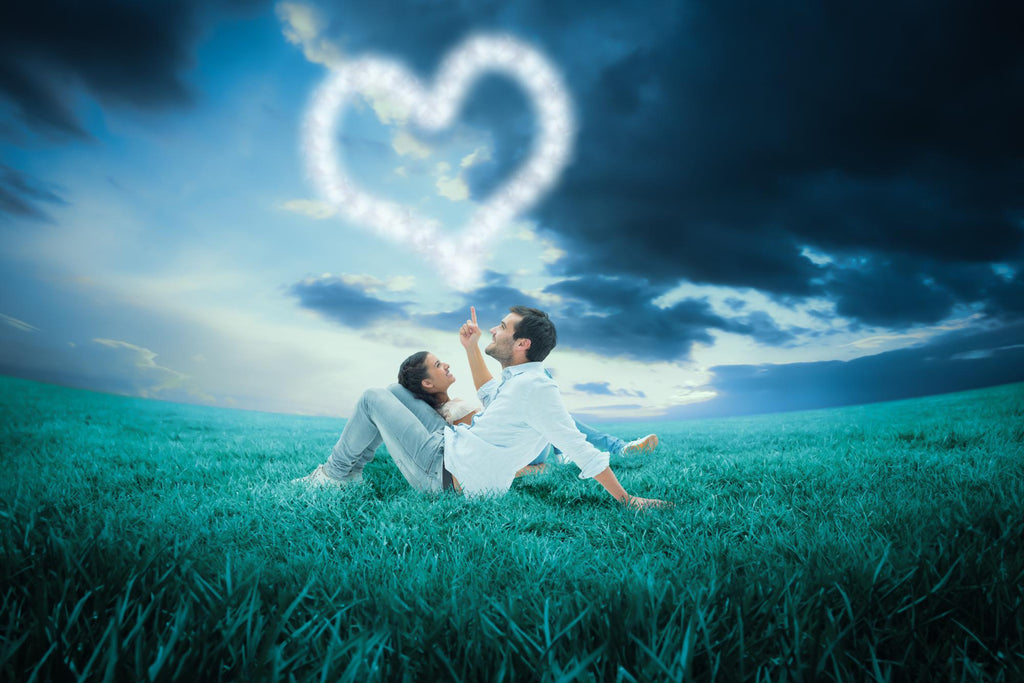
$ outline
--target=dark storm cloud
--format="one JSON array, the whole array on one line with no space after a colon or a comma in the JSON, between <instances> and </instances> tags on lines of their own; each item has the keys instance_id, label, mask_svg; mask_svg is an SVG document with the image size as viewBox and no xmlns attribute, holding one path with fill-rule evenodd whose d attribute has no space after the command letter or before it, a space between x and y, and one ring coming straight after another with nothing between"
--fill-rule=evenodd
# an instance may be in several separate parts
<instances>
[{"instance_id":1,"label":"dark storm cloud","mask_svg":"<svg viewBox=\"0 0 1024 683\"><path fill-rule=\"evenodd\" d=\"M655 305L653 301L666 292L665 288L652 285L645 280L593 276L558 282L547 287L545 291L561 296L567 301L561 308L562 316L558 322L559 338L566 346L644 360L673 360L687 358L694 342L710 344L713 340L708 330L715 329L750 336L763 343L774 345L784 344L794 338L792 334L779 328L770 317L762 312L754 312L734 318L726 318L714 312L708 302L702 299L686 299L665 308Z\"/></svg>"},{"instance_id":2,"label":"dark storm cloud","mask_svg":"<svg viewBox=\"0 0 1024 683\"><path fill-rule=\"evenodd\" d=\"M907 327L912 324L931 324L941 321L953 313L955 304L965 302L983 302L983 310L993 319L1014 320L1024 312L1024 262L996 263L937 263L931 260L905 256L872 256L854 260L831 268L822 288L834 302L837 314L869 324L895 328Z\"/></svg>"},{"instance_id":3,"label":"dark storm cloud","mask_svg":"<svg viewBox=\"0 0 1024 683\"><path fill-rule=\"evenodd\" d=\"M377 298L364 287L344 282L339 278L309 278L290 287L288 293L297 297L301 306L318 312L328 318L346 326L354 328L362 328L381 320L400 319L408 318L404 302L392 302Z\"/></svg>"},{"instance_id":4,"label":"dark storm cloud","mask_svg":"<svg viewBox=\"0 0 1024 683\"><path fill-rule=\"evenodd\" d=\"M182 75L192 64L191 52L200 30L199 8L208 6L197 2L77 2L70 0L41 0L37 2L12 2L0 4L0 97L8 102L26 127L50 135L81 137L87 136L73 108L76 92L83 88L104 105L127 105L150 108L189 103L194 98ZM221 8L261 4L240 2L213 3Z\"/></svg>"},{"instance_id":5,"label":"dark storm cloud","mask_svg":"<svg viewBox=\"0 0 1024 683\"><path fill-rule=\"evenodd\" d=\"M65 200L44 183L28 175L8 166L0 164L0 219L5 214L18 217L45 220L49 217L38 204L66 204Z\"/></svg>"},{"instance_id":6,"label":"dark storm cloud","mask_svg":"<svg viewBox=\"0 0 1024 683\"><path fill-rule=\"evenodd\" d=\"M911 323L936 323L951 314L955 299L951 292L931 280L926 269L916 267L905 259L877 259L873 258L856 267L835 270L828 287L839 315L874 325L898 327Z\"/></svg>"},{"instance_id":7,"label":"dark storm cloud","mask_svg":"<svg viewBox=\"0 0 1024 683\"><path fill-rule=\"evenodd\" d=\"M428 77L445 51L472 30L507 30L535 43L562 67L576 103L580 126L574 163L535 214L571 255L558 265L564 275L608 274L640 277L655 283L692 282L751 287L778 297L829 296L855 321L900 326L939 319L957 303L1011 310L992 270L953 267L1020 261L1024 254L1024 64L1024 5L1018 2L850 3L729 1L606 6L564 2L479 3L463 7L394 2L333 8L336 30L353 52L374 49L403 58ZM508 95L471 99L465 118L495 127L497 150L494 163L474 168L468 180L476 197L487 193L523 155L529 108ZM817 265L801 254L806 245L833 256L837 263ZM871 260L864 272L838 263L852 257Z\"/></svg>"},{"instance_id":8,"label":"dark storm cloud","mask_svg":"<svg viewBox=\"0 0 1024 683\"><path fill-rule=\"evenodd\" d=\"M478 321L484 333L504 317L512 305L525 305L545 310L556 324L559 346L644 360L679 360L687 357L694 342L711 343L710 328L748 336L768 345L783 345L793 340L793 333L779 328L766 312L752 311L730 319L714 313L706 300L686 299L663 309L652 302L666 290L637 279L594 277L565 280L546 287L545 293L561 296L561 303L549 306L509 285L506 276L488 271L486 285L466 295L462 304L450 311L423 315L410 313L406 303L383 300L365 287L348 284L337 278L310 278L292 286L288 291L297 297L301 306L320 312L332 320L353 328L365 327L383 319L403 319L435 329L453 332L470 317L470 306L476 307Z\"/></svg>"},{"instance_id":9,"label":"dark storm cloud","mask_svg":"<svg viewBox=\"0 0 1024 683\"><path fill-rule=\"evenodd\" d=\"M560 295L569 301L566 311L571 313L558 321L559 341L562 345L596 352L651 360L686 358L694 342L711 343L713 339L707 330L727 326L727 321L713 313L707 301L686 300L662 310L650 302L656 292L644 282L619 282L605 278L593 277L559 282L546 288L548 292Z\"/></svg>"},{"instance_id":10,"label":"dark storm cloud","mask_svg":"<svg viewBox=\"0 0 1024 683\"><path fill-rule=\"evenodd\" d=\"M1010 277L998 276L988 283L986 290L989 313L999 316L1017 317L1024 314L1024 261L1016 264L1014 274Z\"/></svg>"},{"instance_id":11,"label":"dark storm cloud","mask_svg":"<svg viewBox=\"0 0 1024 683\"><path fill-rule=\"evenodd\" d=\"M434 314L414 316L414 320L420 324L437 329L448 331L455 331L471 316L470 306L475 307L479 323L485 333L488 328L498 323L508 312L511 305L521 305L542 308L534 298L509 285L507 276L493 271L486 271L484 275L485 285L475 290L464 298L464 303L451 311Z\"/></svg>"},{"instance_id":12,"label":"dark storm cloud","mask_svg":"<svg viewBox=\"0 0 1024 683\"><path fill-rule=\"evenodd\" d=\"M832 274L844 313L861 320L894 324L938 319L958 297L941 282L942 264L998 260L1021 255L1023 137L1017 122L1024 116L1020 4L935 6L887 6L728 2L695 4L659 38L606 68L591 90L582 93L584 115L577 162L542 213L551 228L570 238L575 257L569 272L626 271L653 277L755 287L774 294L826 293L819 281ZM875 255L882 263L907 255L920 258L918 278L894 305L882 264L868 274L815 266L799 254L804 244L832 253Z\"/></svg>"},{"instance_id":13,"label":"dark storm cloud","mask_svg":"<svg viewBox=\"0 0 1024 683\"><path fill-rule=\"evenodd\" d=\"M720 394L717 398L705 403L680 406L670 411L669 417L680 418L775 412L857 404L899 399L977 388L1024 380L1024 322L982 332L961 331L949 333L921 346L882 353L845 362L835 361L773 365L739 365L714 367L710 386Z\"/></svg>"}]
</instances>

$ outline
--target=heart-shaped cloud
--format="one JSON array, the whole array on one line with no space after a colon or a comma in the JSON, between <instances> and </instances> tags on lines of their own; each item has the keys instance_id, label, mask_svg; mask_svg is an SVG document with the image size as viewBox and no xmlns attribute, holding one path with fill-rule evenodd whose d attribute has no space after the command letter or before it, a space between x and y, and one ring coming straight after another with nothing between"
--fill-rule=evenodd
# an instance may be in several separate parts
<instances>
[{"instance_id":1,"label":"heart-shaped cloud","mask_svg":"<svg viewBox=\"0 0 1024 683\"><path fill-rule=\"evenodd\" d=\"M551 187L570 159L575 126L570 97L558 72L540 53L512 36L504 35L474 35L447 54L439 70L432 90L428 90L400 64L386 59L366 57L336 67L314 95L304 126L304 143L308 172L324 198L348 219L368 227L383 237L412 247L441 268L444 279L455 288L468 289L478 284L488 256L487 247L510 221L529 208ZM417 216L407 207L373 196L358 187L344 171L335 140L343 105L356 93L372 96L387 95L388 101L406 113L410 121L430 131L450 127L471 84L488 71L503 74L518 82L528 95L539 123L530 158L476 210L462 232L442 228L438 221Z\"/></svg>"}]
</instances>

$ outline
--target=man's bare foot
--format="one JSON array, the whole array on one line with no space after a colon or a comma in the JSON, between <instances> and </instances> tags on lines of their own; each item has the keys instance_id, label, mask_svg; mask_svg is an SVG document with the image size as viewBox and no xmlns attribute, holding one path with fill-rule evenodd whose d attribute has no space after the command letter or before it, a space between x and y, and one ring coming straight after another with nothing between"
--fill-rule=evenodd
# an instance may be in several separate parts
<instances>
[{"instance_id":1,"label":"man's bare foot","mask_svg":"<svg viewBox=\"0 0 1024 683\"><path fill-rule=\"evenodd\" d=\"M652 452L658 447L659 441L657 434L650 434L646 436L627 443L623 448L622 453L626 454L646 452Z\"/></svg>"},{"instance_id":2,"label":"man's bare foot","mask_svg":"<svg viewBox=\"0 0 1024 683\"><path fill-rule=\"evenodd\" d=\"M625 501L625 505L630 508L641 509L664 508L674 507L674 504L670 502L658 499L645 498L630 496Z\"/></svg>"}]
</instances>

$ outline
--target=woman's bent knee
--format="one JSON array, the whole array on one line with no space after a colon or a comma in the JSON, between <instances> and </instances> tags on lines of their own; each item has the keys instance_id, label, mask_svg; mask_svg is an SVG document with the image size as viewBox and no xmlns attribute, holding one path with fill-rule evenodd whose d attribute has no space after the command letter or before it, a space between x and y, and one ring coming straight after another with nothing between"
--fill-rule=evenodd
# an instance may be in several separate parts
<instances>
[{"instance_id":1,"label":"woman's bent knee","mask_svg":"<svg viewBox=\"0 0 1024 683\"><path fill-rule=\"evenodd\" d=\"M379 388L370 388L363 392L359 402L365 406L376 403L379 403L382 398L386 396L392 396L388 390Z\"/></svg>"}]
</instances>

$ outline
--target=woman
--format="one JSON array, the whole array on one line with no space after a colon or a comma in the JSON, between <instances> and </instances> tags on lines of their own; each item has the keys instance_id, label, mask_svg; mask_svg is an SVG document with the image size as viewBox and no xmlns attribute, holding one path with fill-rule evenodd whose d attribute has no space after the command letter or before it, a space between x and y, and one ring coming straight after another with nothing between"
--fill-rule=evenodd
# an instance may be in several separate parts
<instances>
[{"instance_id":1,"label":"woman","mask_svg":"<svg viewBox=\"0 0 1024 683\"><path fill-rule=\"evenodd\" d=\"M476 412L471 405L461 399L449 397L448 390L457 379L450 371L450 365L441 361L433 354L426 351L420 351L410 356L400 365L397 382L414 396L432 407L450 424L470 424ZM652 451L658 446L658 438L654 433L628 443L617 437L598 431L583 424L574 418L576 426L592 445L613 454L622 454L641 451ZM544 470L549 448L544 451L528 466L519 471L519 475L539 473Z\"/></svg>"},{"instance_id":2,"label":"woman","mask_svg":"<svg viewBox=\"0 0 1024 683\"><path fill-rule=\"evenodd\" d=\"M428 403L450 424L470 424L475 411L469 404L461 399L453 399L448 396L447 389L457 380L450 370L450 365L442 362L433 354L426 351L420 351L406 358L399 368L398 379L399 384L412 393L415 397Z\"/></svg>"}]
</instances>

